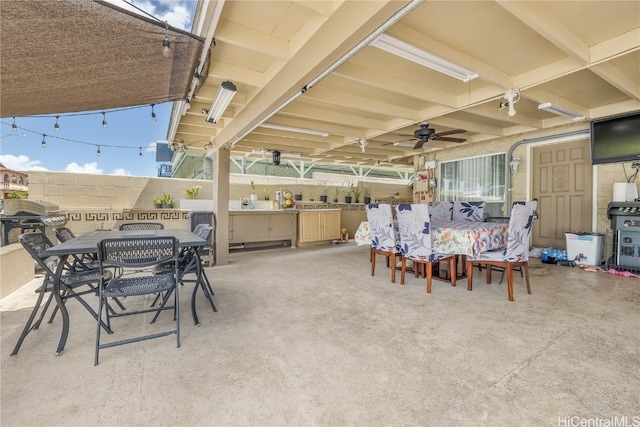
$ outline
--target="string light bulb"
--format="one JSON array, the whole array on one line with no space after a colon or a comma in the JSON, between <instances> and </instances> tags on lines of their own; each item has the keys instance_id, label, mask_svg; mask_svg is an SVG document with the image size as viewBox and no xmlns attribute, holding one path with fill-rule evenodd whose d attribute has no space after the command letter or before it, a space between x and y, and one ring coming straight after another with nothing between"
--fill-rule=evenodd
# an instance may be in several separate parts
<instances>
[{"instance_id":1,"label":"string light bulb","mask_svg":"<svg viewBox=\"0 0 640 427\"><path fill-rule=\"evenodd\" d=\"M13 132L17 132L18 128L17 130L17 125L15 121L15 117L13 117L12 130Z\"/></svg>"},{"instance_id":2,"label":"string light bulb","mask_svg":"<svg viewBox=\"0 0 640 427\"><path fill-rule=\"evenodd\" d=\"M162 55L166 57L169 57L171 53L170 46L170 42L168 36L168 24L165 20L165 36L162 45Z\"/></svg>"},{"instance_id":3,"label":"string light bulb","mask_svg":"<svg viewBox=\"0 0 640 427\"><path fill-rule=\"evenodd\" d=\"M56 116L56 121L54 125L54 129L56 132L60 130L60 127L58 122L59 116Z\"/></svg>"},{"instance_id":4,"label":"string light bulb","mask_svg":"<svg viewBox=\"0 0 640 427\"><path fill-rule=\"evenodd\" d=\"M152 122L157 122L157 118L155 113L154 110L154 105L156 104L151 104L151 110L152 108L151 117Z\"/></svg>"},{"instance_id":5,"label":"string light bulb","mask_svg":"<svg viewBox=\"0 0 640 427\"><path fill-rule=\"evenodd\" d=\"M107 128L106 113L104 112L102 112L103 115L102 128L106 129Z\"/></svg>"},{"instance_id":6,"label":"string light bulb","mask_svg":"<svg viewBox=\"0 0 640 427\"><path fill-rule=\"evenodd\" d=\"M139 147L139 157L143 157L142 149L143 148Z\"/></svg>"},{"instance_id":7,"label":"string light bulb","mask_svg":"<svg viewBox=\"0 0 640 427\"><path fill-rule=\"evenodd\" d=\"M97 149L97 153L96 153L99 158L101 155L100 145L96 146L98 147Z\"/></svg>"},{"instance_id":8,"label":"string light bulb","mask_svg":"<svg viewBox=\"0 0 640 427\"><path fill-rule=\"evenodd\" d=\"M46 143L45 136L44 134L42 135L43 137L41 144L42 148L46 148L47 144Z\"/></svg>"}]
</instances>

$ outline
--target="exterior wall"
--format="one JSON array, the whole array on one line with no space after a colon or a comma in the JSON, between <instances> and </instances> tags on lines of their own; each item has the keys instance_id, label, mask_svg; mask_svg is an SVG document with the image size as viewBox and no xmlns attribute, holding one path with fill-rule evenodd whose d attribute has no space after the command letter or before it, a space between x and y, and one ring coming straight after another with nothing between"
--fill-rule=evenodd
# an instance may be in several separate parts
<instances>
[{"instance_id":1,"label":"exterior wall","mask_svg":"<svg viewBox=\"0 0 640 427\"><path fill-rule=\"evenodd\" d=\"M631 167L631 163L614 163L594 166L594 187L597 213L596 232L604 233L606 229L610 227L610 221L607 216L608 204L613 200L613 182L626 182L628 177L635 171ZM447 161L499 153L507 153L512 145L525 139L522 135L513 135L502 139L465 145L422 155L427 160ZM521 164L518 172L512 175L512 200L526 200L531 198L528 192L528 180L531 174L537 172L528 170L529 161L528 157L529 151L527 144L522 144L513 151L513 156L519 156ZM552 135L581 130L588 130L588 124L580 123L554 129ZM529 140L550 135L550 131L541 131L535 134L527 134L526 139ZM433 200L437 200L437 188Z\"/></svg>"},{"instance_id":2,"label":"exterior wall","mask_svg":"<svg viewBox=\"0 0 640 427\"><path fill-rule=\"evenodd\" d=\"M9 294L22 286L34 277L35 267L34 261L26 250L24 250L21 244L19 243L0 247L0 298L3 298Z\"/></svg>"}]
</instances>

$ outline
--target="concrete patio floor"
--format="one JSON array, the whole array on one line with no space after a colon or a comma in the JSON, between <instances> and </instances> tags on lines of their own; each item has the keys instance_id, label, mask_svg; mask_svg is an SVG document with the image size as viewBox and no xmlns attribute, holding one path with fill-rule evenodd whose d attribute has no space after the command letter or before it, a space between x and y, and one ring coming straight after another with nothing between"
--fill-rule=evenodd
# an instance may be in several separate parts
<instances>
[{"instance_id":1,"label":"concrete patio floor","mask_svg":"<svg viewBox=\"0 0 640 427\"><path fill-rule=\"evenodd\" d=\"M390 274L380 259L375 277L371 277L368 248L349 244L231 253L231 265L206 269L214 288L218 313L213 313L204 298L198 298L198 312L202 325L195 328L189 312L190 284L181 294L182 344L178 349L173 336L102 350L99 367L93 365L95 322L77 302L70 301L71 330L64 354L56 358L53 354L59 338L61 318L29 334L17 356L9 356L35 301L35 281L0 301L1 317L1 426L13 426L400 426L569 426L583 419L623 419L640 421L640 280L541 263L539 259L531 259L532 294L527 296L523 279L516 273L514 303L507 300L506 284L484 283L484 275L474 274L474 290L468 293L464 279L455 287L434 280L432 294L426 294L424 280L409 276L404 286L390 283ZM172 316L164 312L156 326L139 316L116 320L114 330L129 328L151 329L168 325Z\"/></svg>"}]
</instances>

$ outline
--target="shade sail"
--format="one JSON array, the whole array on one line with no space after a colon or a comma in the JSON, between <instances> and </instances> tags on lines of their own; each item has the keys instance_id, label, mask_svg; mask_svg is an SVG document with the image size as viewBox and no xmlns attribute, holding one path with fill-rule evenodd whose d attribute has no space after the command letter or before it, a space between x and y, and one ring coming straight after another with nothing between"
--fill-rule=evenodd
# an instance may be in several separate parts
<instances>
[{"instance_id":1,"label":"shade sail","mask_svg":"<svg viewBox=\"0 0 640 427\"><path fill-rule=\"evenodd\" d=\"M41 0L37 1L1 0L0 7L0 117L22 116L100 110L166 102L186 98L203 46L203 40L186 32L171 28L166 29L164 23L140 16L102 1L82 0ZM162 56L162 43L166 33L172 48L169 57Z\"/></svg>"}]
</instances>

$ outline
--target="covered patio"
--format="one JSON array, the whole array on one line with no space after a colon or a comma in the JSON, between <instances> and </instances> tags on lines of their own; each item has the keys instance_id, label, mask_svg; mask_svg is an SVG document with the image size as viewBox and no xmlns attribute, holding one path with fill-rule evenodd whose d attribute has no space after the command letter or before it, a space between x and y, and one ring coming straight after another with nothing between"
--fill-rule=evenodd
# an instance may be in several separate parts
<instances>
[{"instance_id":1,"label":"covered patio","mask_svg":"<svg viewBox=\"0 0 640 427\"><path fill-rule=\"evenodd\" d=\"M532 294L527 296L522 278L515 276L515 303L507 301L505 285L486 285L478 273L472 293L467 291L463 280L454 288L443 282L434 282L431 295L425 293L424 279L408 278L404 286L390 283L388 272L382 268L371 278L367 247L350 244L303 247L294 251L268 250L230 253L230 265L207 268L219 313L212 313L203 297L197 302L202 325L196 329L188 315L189 291L182 294L182 346L176 349L174 339L159 339L105 350L97 367L92 366L96 323L76 302L70 302L71 334L63 356L53 356L60 330L60 318L29 335L18 356L8 356L33 305L35 281L1 301L1 425L6 426L47 425L311 425L556 426L569 417L590 418L632 417L638 415L639 353L637 306L640 296L636 279L531 261ZM146 328L146 320L130 327ZM166 313L159 322L172 321Z\"/></svg>"}]
</instances>

